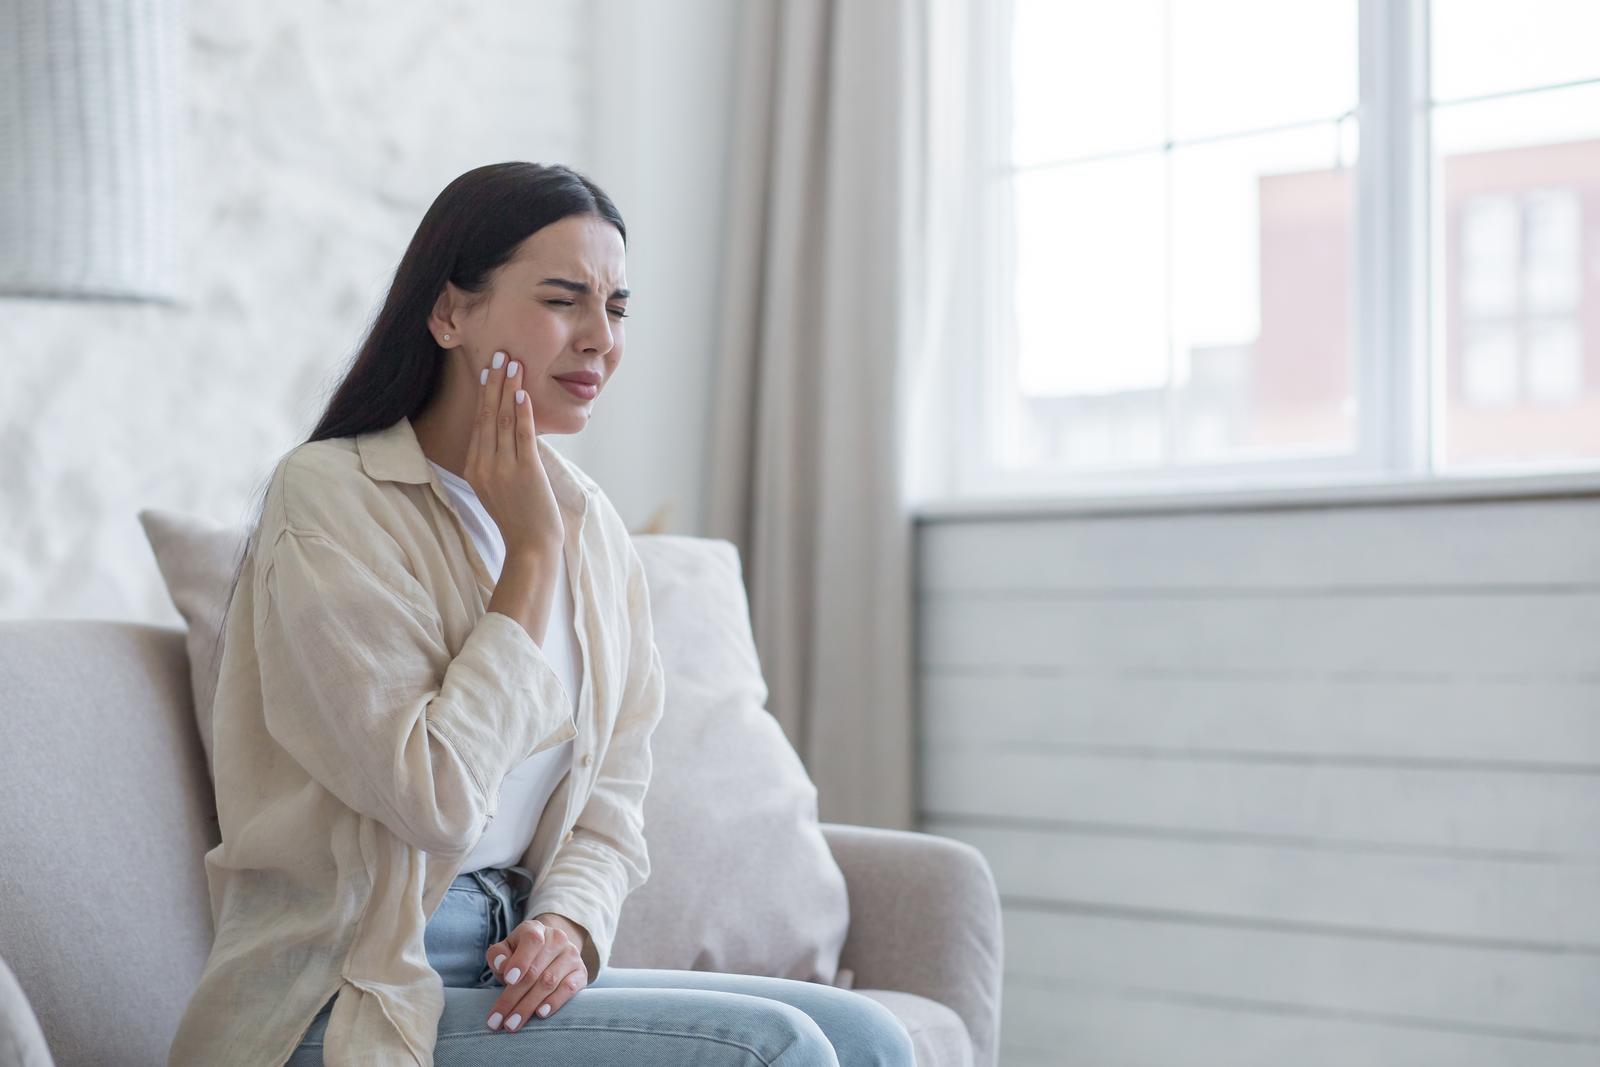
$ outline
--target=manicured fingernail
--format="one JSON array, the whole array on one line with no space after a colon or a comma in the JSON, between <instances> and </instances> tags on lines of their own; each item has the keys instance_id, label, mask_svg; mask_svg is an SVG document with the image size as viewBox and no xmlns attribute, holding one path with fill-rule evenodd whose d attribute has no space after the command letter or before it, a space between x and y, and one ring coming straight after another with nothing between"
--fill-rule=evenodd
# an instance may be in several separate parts
<instances>
[{"instance_id":1,"label":"manicured fingernail","mask_svg":"<svg viewBox=\"0 0 1600 1067\"><path fill-rule=\"evenodd\" d=\"M518 404L521 404L524 400L526 395L525 390L519 388L515 394L515 399Z\"/></svg>"},{"instance_id":2,"label":"manicured fingernail","mask_svg":"<svg viewBox=\"0 0 1600 1067\"><path fill-rule=\"evenodd\" d=\"M496 1011L487 1019L487 1025L491 1030L498 1029L502 1020L502 1013Z\"/></svg>"},{"instance_id":3,"label":"manicured fingernail","mask_svg":"<svg viewBox=\"0 0 1600 1067\"><path fill-rule=\"evenodd\" d=\"M509 363L507 370L508 377L516 376L519 366L519 362L514 360Z\"/></svg>"},{"instance_id":4,"label":"manicured fingernail","mask_svg":"<svg viewBox=\"0 0 1600 1067\"><path fill-rule=\"evenodd\" d=\"M514 985L522 973L520 968L513 968L505 977L505 981L507 985Z\"/></svg>"},{"instance_id":5,"label":"manicured fingernail","mask_svg":"<svg viewBox=\"0 0 1600 1067\"><path fill-rule=\"evenodd\" d=\"M480 384L486 384L488 379L489 372L488 368L484 368L481 373L480 378Z\"/></svg>"},{"instance_id":6,"label":"manicured fingernail","mask_svg":"<svg viewBox=\"0 0 1600 1067\"><path fill-rule=\"evenodd\" d=\"M537 1014L541 1017L547 1017L550 1012L550 1005L547 1003L540 1006L537 1010Z\"/></svg>"},{"instance_id":7,"label":"manicured fingernail","mask_svg":"<svg viewBox=\"0 0 1600 1067\"><path fill-rule=\"evenodd\" d=\"M505 361L506 355L504 352L497 352L493 354L492 367L496 369L499 369Z\"/></svg>"},{"instance_id":8,"label":"manicured fingernail","mask_svg":"<svg viewBox=\"0 0 1600 1067\"><path fill-rule=\"evenodd\" d=\"M494 969L498 972L501 967L507 958L507 954L499 954L493 962Z\"/></svg>"},{"instance_id":9,"label":"manicured fingernail","mask_svg":"<svg viewBox=\"0 0 1600 1067\"><path fill-rule=\"evenodd\" d=\"M507 1030L516 1030L522 1021L522 1017L518 1014L514 1013L507 1022Z\"/></svg>"}]
</instances>

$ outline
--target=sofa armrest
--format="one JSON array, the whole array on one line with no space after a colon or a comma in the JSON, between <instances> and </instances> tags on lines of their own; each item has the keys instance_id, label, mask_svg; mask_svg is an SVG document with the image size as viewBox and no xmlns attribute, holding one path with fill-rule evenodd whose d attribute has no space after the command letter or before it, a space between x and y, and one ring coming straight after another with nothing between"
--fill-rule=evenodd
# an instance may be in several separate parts
<instances>
[{"instance_id":1,"label":"sofa armrest","mask_svg":"<svg viewBox=\"0 0 1600 1067\"><path fill-rule=\"evenodd\" d=\"M898 990L928 997L953 1009L963 1019L973 1043L975 1067L994 1067L997 1061L1003 955L1002 924L999 896L990 866L977 848L950 838L919 832L823 822L821 829L846 880L851 922L839 964L854 971L854 987Z\"/></svg>"},{"instance_id":2,"label":"sofa armrest","mask_svg":"<svg viewBox=\"0 0 1600 1067\"><path fill-rule=\"evenodd\" d=\"M54 1067L53 1060L38 1021L20 984L4 959L0 957L0 1063L10 1067Z\"/></svg>"}]
</instances>

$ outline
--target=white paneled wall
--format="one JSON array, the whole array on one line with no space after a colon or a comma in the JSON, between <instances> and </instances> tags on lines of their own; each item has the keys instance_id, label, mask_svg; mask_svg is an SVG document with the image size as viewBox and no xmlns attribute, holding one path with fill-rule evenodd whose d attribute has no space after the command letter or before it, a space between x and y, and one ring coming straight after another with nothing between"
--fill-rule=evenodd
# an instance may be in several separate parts
<instances>
[{"instance_id":1,"label":"white paneled wall","mask_svg":"<svg viewBox=\"0 0 1600 1067\"><path fill-rule=\"evenodd\" d=\"M1006 917L1003 1063L1185 1065L1592 1065L1600 1062L1600 495L1550 499L1270 507L1221 511L925 520L919 535L922 828L973 843L994 866Z\"/></svg>"}]
</instances>

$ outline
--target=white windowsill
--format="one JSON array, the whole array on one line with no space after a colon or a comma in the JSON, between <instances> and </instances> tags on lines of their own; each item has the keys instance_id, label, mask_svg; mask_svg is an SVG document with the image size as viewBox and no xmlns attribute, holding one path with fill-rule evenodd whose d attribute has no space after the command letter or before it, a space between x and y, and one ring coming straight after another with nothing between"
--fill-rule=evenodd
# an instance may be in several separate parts
<instances>
[{"instance_id":1,"label":"white windowsill","mask_svg":"<svg viewBox=\"0 0 1600 1067\"><path fill-rule=\"evenodd\" d=\"M1308 484L1260 485L1248 488L1184 486L1119 492L999 494L919 501L910 508L915 521L1052 517L1400 505L1600 496L1600 469L1533 475L1466 475L1384 479L1366 478Z\"/></svg>"}]
</instances>

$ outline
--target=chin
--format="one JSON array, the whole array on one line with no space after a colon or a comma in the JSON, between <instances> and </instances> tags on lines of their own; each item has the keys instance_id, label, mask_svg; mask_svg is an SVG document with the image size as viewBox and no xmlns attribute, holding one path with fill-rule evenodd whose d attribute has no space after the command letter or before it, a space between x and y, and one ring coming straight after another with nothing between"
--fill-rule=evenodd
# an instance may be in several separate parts
<instances>
[{"instance_id":1,"label":"chin","mask_svg":"<svg viewBox=\"0 0 1600 1067\"><path fill-rule=\"evenodd\" d=\"M539 434L570 434L578 432L587 424L589 412L585 409L580 415L569 411L558 414L542 420L536 417L536 422Z\"/></svg>"}]
</instances>

